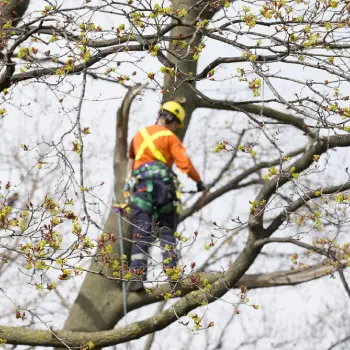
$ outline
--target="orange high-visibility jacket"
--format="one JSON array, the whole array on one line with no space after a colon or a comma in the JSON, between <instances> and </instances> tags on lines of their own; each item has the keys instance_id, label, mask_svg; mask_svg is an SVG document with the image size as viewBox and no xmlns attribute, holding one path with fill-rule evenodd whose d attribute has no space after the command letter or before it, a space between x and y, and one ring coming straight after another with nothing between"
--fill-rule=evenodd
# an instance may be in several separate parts
<instances>
[{"instance_id":1,"label":"orange high-visibility jacket","mask_svg":"<svg viewBox=\"0 0 350 350\"><path fill-rule=\"evenodd\" d=\"M157 124L139 130L133 139L130 146L129 157L130 159L134 160L134 164L133 168L136 169L143 165L143 164L158 160L166 164L171 168L174 163L175 163L179 170L186 174L196 182L200 181L200 176L199 174L193 165L190 159L186 154L186 151L179 138L172 132L165 127Z\"/></svg>"}]
</instances>

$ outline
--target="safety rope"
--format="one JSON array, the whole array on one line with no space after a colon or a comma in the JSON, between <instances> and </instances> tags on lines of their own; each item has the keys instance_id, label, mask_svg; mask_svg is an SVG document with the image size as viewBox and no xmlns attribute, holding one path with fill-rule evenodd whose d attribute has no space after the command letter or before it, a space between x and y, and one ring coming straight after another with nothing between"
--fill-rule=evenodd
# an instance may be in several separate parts
<instances>
[{"instance_id":1,"label":"safety rope","mask_svg":"<svg viewBox=\"0 0 350 350\"><path fill-rule=\"evenodd\" d=\"M124 252L124 238L122 226L122 209L115 206L114 211L117 215L118 219L118 232L120 251L120 255L122 259L121 259L123 262ZM122 288L123 304L123 308L124 318L126 322L127 308L126 285L125 276L123 268L122 269ZM130 349L130 345L129 341L126 345L127 349L128 350Z\"/></svg>"},{"instance_id":2,"label":"safety rope","mask_svg":"<svg viewBox=\"0 0 350 350\"><path fill-rule=\"evenodd\" d=\"M124 252L124 244L123 239L124 239L123 235L122 224L121 212L120 209L118 213L117 211L118 221L118 226L119 240L120 250L120 254L123 260ZM123 301L123 305L124 317L126 316L127 312L127 308L126 289L126 282L124 276L124 272L122 268L122 285Z\"/></svg>"},{"instance_id":3,"label":"safety rope","mask_svg":"<svg viewBox=\"0 0 350 350\"><path fill-rule=\"evenodd\" d=\"M116 214L118 218L117 217L118 225L118 233L120 252L121 260L123 260L124 254L124 238L122 226L122 212L120 207L114 207L114 211ZM126 282L124 277L125 277L123 269L122 270L122 286L123 302L123 306L124 318L127 314L127 307L126 288ZM127 182L127 178L129 166L129 160L126 169L126 180L124 185L124 189L126 188ZM116 195L114 192L113 197L113 201L116 202Z\"/></svg>"}]
</instances>

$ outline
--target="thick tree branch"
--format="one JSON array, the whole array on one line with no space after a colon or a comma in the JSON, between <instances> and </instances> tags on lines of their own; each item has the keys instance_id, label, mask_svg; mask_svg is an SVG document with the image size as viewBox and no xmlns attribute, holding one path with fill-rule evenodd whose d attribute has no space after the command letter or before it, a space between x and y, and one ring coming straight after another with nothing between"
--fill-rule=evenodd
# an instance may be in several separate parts
<instances>
[{"instance_id":1,"label":"thick tree branch","mask_svg":"<svg viewBox=\"0 0 350 350\"><path fill-rule=\"evenodd\" d=\"M199 210L204 206L210 203L224 194L236 189L243 187L243 184L239 187L240 182L246 179L250 176L256 173L261 169L274 166L280 164L280 158L277 158L269 162L262 162L257 164L252 167L247 169L226 184L221 187L213 192L205 194L204 205L201 197L189 208L184 211L180 217L180 221L184 220L195 212ZM293 157L299 155L305 150L305 146L287 154L286 156ZM252 181L246 183L253 184L261 184L261 180L252 180Z\"/></svg>"},{"instance_id":2,"label":"thick tree branch","mask_svg":"<svg viewBox=\"0 0 350 350\"><path fill-rule=\"evenodd\" d=\"M324 137L313 143L304 153L304 154L280 174L276 175L273 179L267 181L264 187L260 191L255 200L258 203L267 203L276 190L291 180L292 168L294 173L300 173L311 165L314 160L313 155L321 155L329 149L337 147L346 147L350 146L350 135L343 135L339 136L335 135L330 137ZM267 237L273 233L271 231L267 232L263 226L263 219L265 210L264 206L259 208L250 213L249 222L249 227L252 233L258 238Z\"/></svg>"},{"instance_id":3,"label":"thick tree branch","mask_svg":"<svg viewBox=\"0 0 350 350\"><path fill-rule=\"evenodd\" d=\"M192 97L193 93L188 84L184 84L185 78L190 74L196 74L197 70L198 62L194 60L187 59L190 49L198 45L203 37L203 33L194 26L184 26L180 24L174 27L170 34L175 37L186 37L187 47L180 49L172 42L170 42L168 50L168 60L171 61L176 71L181 72L181 75L176 74L172 78L169 73L164 76L164 89L166 92L163 96L163 102L175 99L182 103L186 112L185 127L177 131L177 134L182 141L183 139L191 119L192 114L196 107L194 99ZM203 13L207 4L203 4L203 6L197 6L198 0L179 0L173 4L178 8L188 11L186 18L187 22L194 24ZM213 13L209 13L209 18L215 14ZM173 22L178 22L178 19L173 19Z\"/></svg>"},{"instance_id":4,"label":"thick tree branch","mask_svg":"<svg viewBox=\"0 0 350 350\"><path fill-rule=\"evenodd\" d=\"M295 285L313 280L324 276L335 271L335 267L330 266L326 266L323 264L318 264L301 271L292 271L290 270L259 274L245 274L232 288L238 288L242 285L247 286L249 290L254 289L274 287L291 285ZM159 301L165 293L170 293L174 291L174 287L167 283L151 290L151 293L133 293L128 296L128 306L129 310L133 310L143 306L151 304ZM202 278L200 279L207 279L209 283L212 283L219 279L224 275L220 272L201 272L196 274L196 272L176 285L176 290L180 290L183 296L198 288L192 281L197 276Z\"/></svg>"},{"instance_id":5,"label":"thick tree branch","mask_svg":"<svg viewBox=\"0 0 350 350\"><path fill-rule=\"evenodd\" d=\"M247 58L241 56L239 57L220 57L216 59L206 66L200 73L196 75L194 79L197 80L205 79L210 71L215 68L221 64L237 63L242 62L247 62ZM256 60L255 62L259 63L272 62L280 60L281 58L285 56L285 54L278 54L274 55L257 55Z\"/></svg>"},{"instance_id":6,"label":"thick tree branch","mask_svg":"<svg viewBox=\"0 0 350 350\"><path fill-rule=\"evenodd\" d=\"M242 102L236 101L238 102L219 100L213 99L203 94L198 90L194 89L197 95L201 97L197 99L197 108L208 108L224 110L228 110L237 111L241 110L258 115L262 115L265 117L270 118L275 120L295 127L304 132L306 132L311 135L311 133L305 123L303 119L294 116L274 109L266 106L262 107L261 105L251 104L242 104Z\"/></svg>"},{"instance_id":7,"label":"thick tree branch","mask_svg":"<svg viewBox=\"0 0 350 350\"><path fill-rule=\"evenodd\" d=\"M133 323L126 327L109 331L93 332L89 333L85 332L54 331L57 337L56 339L50 331L46 331L17 327L12 327L0 326L0 337L6 339L8 344L20 344L38 346L59 346L60 342L57 338L62 339L68 345L72 347L79 347L92 340L96 347L103 347L122 343L137 338L139 333L145 334L153 332L160 327L157 316L142 321ZM319 264L301 271L280 271L271 273L246 275L241 278L232 288L238 288L242 285L247 286L249 290L260 288L264 288L291 285L295 285L323 277L335 271L335 267ZM131 293L128 297L128 306L130 310L159 301L162 294L171 292L172 289L169 284L155 288L150 294L145 293ZM192 291L197 287L193 285L189 278L177 285L177 289L182 291L183 295ZM200 276L207 279L210 284L224 276L224 273L199 273Z\"/></svg>"},{"instance_id":8,"label":"thick tree branch","mask_svg":"<svg viewBox=\"0 0 350 350\"><path fill-rule=\"evenodd\" d=\"M117 115L117 143L118 147L115 148L115 165L114 172L115 178L118 174L118 167L120 162L127 160L128 156L127 147L128 135L128 131L129 115L132 102L135 97L146 85L139 84L130 89L126 95L120 108Z\"/></svg>"}]
</instances>

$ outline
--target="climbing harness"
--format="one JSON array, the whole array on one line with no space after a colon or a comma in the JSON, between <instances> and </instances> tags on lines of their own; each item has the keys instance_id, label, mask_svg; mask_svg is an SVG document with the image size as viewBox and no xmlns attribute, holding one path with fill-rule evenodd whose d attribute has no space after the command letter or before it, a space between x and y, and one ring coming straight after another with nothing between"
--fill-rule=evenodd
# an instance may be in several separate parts
<instances>
[{"instance_id":1,"label":"climbing harness","mask_svg":"<svg viewBox=\"0 0 350 350\"><path fill-rule=\"evenodd\" d=\"M132 171L132 176L135 180L135 185L144 179L146 183L146 199L142 199L134 194L131 197L131 203L137 206L146 212L151 213L155 222L159 219L159 215L171 212L175 206L178 210L180 201L179 182L176 176L167 164L167 160L157 147L155 146L154 141L160 137L169 136L173 135L173 132L169 130L162 130L157 132L152 135L149 134L146 128L141 128L140 133L143 138L143 142L137 152L135 158L136 161L140 160L147 148L150 151L157 161L144 164L139 168ZM175 192L175 196L169 197L170 202L159 208L155 207L152 202L152 194L154 187L153 181L158 175L168 188L168 193ZM133 189L135 190L136 185Z\"/></svg>"},{"instance_id":2,"label":"climbing harness","mask_svg":"<svg viewBox=\"0 0 350 350\"><path fill-rule=\"evenodd\" d=\"M146 199L141 198L136 195L138 190L134 188L130 199L132 204L136 205L144 211L152 214L155 222L159 219L159 215L169 213L180 203L176 189L178 188L178 181L176 176L167 165L158 161L154 162L145 164L133 172L132 175L134 177L136 186L142 181L146 182L146 187L144 192L146 192ZM169 202L161 207L158 208L153 205L152 199L152 195L154 188L153 180L158 176L164 183L167 188Z\"/></svg>"}]
</instances>

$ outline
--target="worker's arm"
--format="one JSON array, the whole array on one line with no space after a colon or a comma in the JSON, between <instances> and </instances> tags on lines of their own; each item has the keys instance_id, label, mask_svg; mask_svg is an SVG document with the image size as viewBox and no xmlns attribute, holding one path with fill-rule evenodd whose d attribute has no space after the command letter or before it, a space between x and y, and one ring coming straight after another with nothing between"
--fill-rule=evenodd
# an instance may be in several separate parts
<instances>
[{"instance_id":1,"label":"worker's arm","mask_svg":"<svg viewBox=\"0 0 350 350\"><path fill-rule=\"evenodd\" d=\"M181 172L185 173L193 180L197 183L201 181L200 175L199 174L193 165L190 159L186 154L186 150L176 135L169 136L170 150L173 158L176 165L179 169Z\"/></svg>"}]
</instances>

